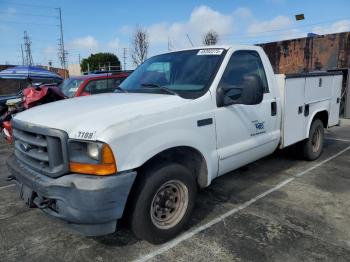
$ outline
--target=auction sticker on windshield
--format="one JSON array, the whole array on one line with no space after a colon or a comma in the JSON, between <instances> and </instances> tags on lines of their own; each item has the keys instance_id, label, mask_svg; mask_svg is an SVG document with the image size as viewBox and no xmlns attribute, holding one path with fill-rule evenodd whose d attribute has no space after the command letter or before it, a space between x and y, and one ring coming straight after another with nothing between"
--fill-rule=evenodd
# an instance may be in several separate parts
<instances>
[{"instance_id":1,"label":"auction sticker on windshield","mask_svg":"<svg viewBox=\"0 0 350 262\"><path fill-rule=\"evenodd\" d=\"M221 55L223 51L223 49L201 49L203 50L199 50L197 54L198 55Z\"/></svg>"}]
</instances>

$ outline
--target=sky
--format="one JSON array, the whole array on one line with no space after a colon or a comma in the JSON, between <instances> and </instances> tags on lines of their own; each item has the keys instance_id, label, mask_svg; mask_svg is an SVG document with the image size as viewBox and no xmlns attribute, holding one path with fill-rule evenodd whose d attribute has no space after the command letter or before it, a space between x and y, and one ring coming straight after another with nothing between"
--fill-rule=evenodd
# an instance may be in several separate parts
<instances>
[{"instance_id":1,"label":"sky","mask_svg":"<svg viewBox=\"0 0 350 262\"><path fill-rule=\"evenodd\" d=\"M159 0L131 0L127 1L111 0L88 1L78 0L33 0L29 1L21 0L0 0L0 64L20 64L22 60L21 55L21 47L24 31L28 34L32 42L31 46L34 63L45 65L51 60L54 66L59 66L58 51L58 40L60 36L58 13L58 6L62 11L63 27L65 47L68 53L68 64L77 64L79 60L97 52L114 52L122 62L125 47L127 69L133 68L131 60L131 40L136 27L141 25L148 33L150 45L149 56L174 50L190 47L192 41L195 46L201 45L203 34L210 30L215 30L219 35L219 44L254 44L294 38L305 37L309 32L323 34L350 31L350 0L344 0L201 0L179 0L175 1ZM305 21L296 21L294 16L301 13L305 14Z\"/></svg>"}]
</instances>

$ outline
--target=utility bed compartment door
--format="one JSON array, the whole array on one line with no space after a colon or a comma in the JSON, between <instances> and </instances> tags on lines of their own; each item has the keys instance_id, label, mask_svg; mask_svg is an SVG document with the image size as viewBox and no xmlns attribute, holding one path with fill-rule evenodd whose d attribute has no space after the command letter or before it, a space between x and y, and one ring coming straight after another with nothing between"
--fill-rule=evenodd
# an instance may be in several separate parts
<instances>
[{"instance_id":1,"label":"utility bed compartment door","mask_svg":"<svg viewBox=\"0 0 350 262\"><path fill-rule=\"evenodd\" d=\"M332 92L333 76L318 76L314 77L308 77L306 78L305 87L305 104L310 104L330 99L332 96Z\"/></svg>"},{"instance_id":2,"label":"utility bed compartment door","mask_svg":"<svg viewBox=\"0 0 350 262\"><path fill-rule=\"evenodd\" d=\"M328 126L333 126L339 123L339 104L341 93L342 79L342 75L338 75L333 73L324 72L320 73L315 73L292 75L285 77L283 93L284 95L284 108L282 121L283 133L283 139L282 148L296 143L305 139L308 137L309 129L314 116L318 112L327 111L329 115L328 122Z\"/></svg>"},{"instance_id":3,"label":"utility bed compartment door","mask_svg":"<svg viewBox=\"0 0 350 262\"><path fill-rule=\"evenodd\" d=\"M340 104L342 88L342 79L343 81L342 75L335 75L333 78L333 83L331 103L330 113L328 125L330 127L338 124L339 122L339 118Z\"/></svg>"},{"instance_id":4,"label":"utility bed compartment door","mask_svg":"<svg viewBox=\"0 0 350 262\"><path fill-rule=\"evenodd\" d=\"M285 80L285 88L284 92L285 96L284 101L285 104L284 109L283 134L284 135L283 140L284 147L293 144L298 141L300 141L304 138L305 122L304 112L305 90L305 78L291 78Z\"/></svg>"}]
</instances>

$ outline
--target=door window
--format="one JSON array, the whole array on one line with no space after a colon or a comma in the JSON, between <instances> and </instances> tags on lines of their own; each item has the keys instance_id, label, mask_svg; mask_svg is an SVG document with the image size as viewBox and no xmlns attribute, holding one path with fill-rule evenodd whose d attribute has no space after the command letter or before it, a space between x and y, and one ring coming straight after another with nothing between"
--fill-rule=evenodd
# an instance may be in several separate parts
<instances>
[{"instance_id":1,"label":"door window","mask_svg":"<svg viewBox=\"0 0 350 262\"><path fill-rule=\"evenodd\" d=\"M88 83L84 91L88 92L91 94L98 94L102 93L113 92L114 90L114 89L110 82L108 82L108 79L103 79L99 80L93 80Z\"/></svg>"},{"instance_id":2,"label":"door window","mask_svg":"<svg viewBox=\"0 0 350 262\"><path fill-rule=\"evenodd\" d=\"M108 88L110 91L111 92L115 91L115 88L119 86L125 79L127 77L119 77L121 78L116 78L108 79L107 85L108 83Z\"/></svg>"},{"instance_id":3,"label":"door window","mask_svg":"<svg viewBox=\"0 0 350 262\"><path fill-rule=\"evenodd\" d=\"M263 65L258 53L254 51L236 51L231 57L228 63L221 80L219 86L231 100L234 100L235 102L245 104L245 101L249 101L251 97L255 95L259 90L263 89L265 94L269 92L266 75L264 70Z\"/></svg>"}]
</instances>

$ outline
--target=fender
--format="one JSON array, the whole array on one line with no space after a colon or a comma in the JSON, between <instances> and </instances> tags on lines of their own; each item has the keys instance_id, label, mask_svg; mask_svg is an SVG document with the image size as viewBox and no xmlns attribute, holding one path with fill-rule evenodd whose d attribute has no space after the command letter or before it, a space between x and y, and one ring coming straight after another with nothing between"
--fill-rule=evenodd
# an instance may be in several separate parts
<instances>
[{"instance_id":1,"label":"fender","mask_svg":"<svg viewBox=\"0 0 350 262\"><path fill-rule=\"evenodd\" d=\"M196 132L196 129L169 129L164 132L160 133L148 131L149 132L136 133L121 137L111 143L110 144L114 153L116 158L118 171L132 170L140 167L149 160L158 154L169 149L183 146L192 148L200 153L205 161L208 170L207 177L200 181L206 181L205 185L201 184L202 187L208 186L213 179L218 175L218 156L216 150L216 139L212 140L204 137L206 133ZM128 141L134 141L133 146L130 148Z\"/></svg>"},{"instance_id":2,"label":"fender","mask_svg":"<svg viewBox=\"0 0 350 262\"><path fill-rule=\"evenodd\" d=\"M309 136L309 134L312 122L313 122L315 115L321 112L322 112L326 111L328 115L328 117L329 119L329 115L328 108L323 107L321 108L320 108L313 112L309 118L308 119L307 127L306 131L305 138L308 138ZM328 119L327 120L328 123Z\"/></svg>"}]
</instances>

